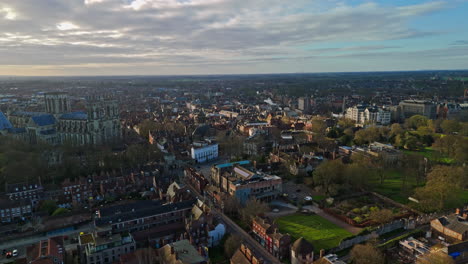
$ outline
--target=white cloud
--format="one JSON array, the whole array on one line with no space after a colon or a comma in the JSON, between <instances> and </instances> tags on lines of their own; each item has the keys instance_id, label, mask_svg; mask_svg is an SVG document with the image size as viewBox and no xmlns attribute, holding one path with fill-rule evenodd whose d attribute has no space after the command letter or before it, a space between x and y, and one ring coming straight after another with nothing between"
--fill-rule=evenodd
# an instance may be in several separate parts
<instances>
[{"instance_id":1,"label":"white cloud","mask_svg":"<svg viewBox=\"0 0 468 264\"><path fill-rule=\"evenodd\" d=\"M107 0L84 0L85 5L90 5L104 2L105 1Z\"/></svg>"},{"instance_id":2,"label":"white cloud","mask_svg":"<svg viewBox=\"0 0 468 264\"><path fill-rule=\"evenodd\" d=\"M4 8L0 8L0 16L3 15L4 19L9 20L15 20L17 18L17 14L12 8L6 7L2 7Z\"/></svg>"},{"instance_id":3,"label":"white cloud","mask_svg":"<svg viewBox=\"0 0 468 264\"><path fill-rule=\"evenodd\" d=\"M70 22L61 22L57 24L56 23L56 28L63 31L70 30L74 30L79 28L78 26Z\"/></svg>"}]
</instances>

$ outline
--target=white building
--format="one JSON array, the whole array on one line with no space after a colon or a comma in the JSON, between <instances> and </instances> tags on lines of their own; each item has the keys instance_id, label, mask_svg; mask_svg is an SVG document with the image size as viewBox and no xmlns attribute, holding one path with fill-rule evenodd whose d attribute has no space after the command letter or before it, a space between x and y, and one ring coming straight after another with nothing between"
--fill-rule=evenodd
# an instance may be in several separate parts
<instances>
[{"instance_id":1,"label":"white building","mask_svg":"<svg viewBox=\"0 0 468 264\"><path fill-rule=\"evenodd\" d=\"M224 225L220 223L220 224L217 225L213 230L209 231L208 246L209 247L213 247L218 246L220 242L224 236L226 232L226 229Z\"/></svg>"},{"instance_id":2,"label":"white building","mask_svg":"<svg viewBox=\"0 0 468 264\"><path fill-rule=\"evenodd\" d=\"M391 120L391 112L386 109L378 107L370 106L356 105L358 106L351 107L347 109L345 117L349 119L353 120L358 124L362 125L367 124L377 124L386 125L390 124Z\"/></svg>"},{"instance_id":3,"label":"white building","mask_svg":"<svg viewBox=\"0 0 468 264\"><path fill-rule=\"evenodd\" d=\"M191 150L191 157L198 163L202 163L211 160L216 159L218 156L218 143L211 142L207 141L208 142L194 142L192 147Z\"/></svg>"}]
</instances>

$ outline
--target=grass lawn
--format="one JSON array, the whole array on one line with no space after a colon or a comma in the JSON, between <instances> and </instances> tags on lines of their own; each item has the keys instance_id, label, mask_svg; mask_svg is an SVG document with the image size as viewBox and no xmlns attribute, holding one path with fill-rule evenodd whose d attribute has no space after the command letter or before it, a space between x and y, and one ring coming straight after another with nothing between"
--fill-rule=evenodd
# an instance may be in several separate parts
<instances>
[{"instance_id":1,"label":"grass lawn","mask_svg":"<svg viewBox=\"0 0 468 264\"><path fill-rule=\"evenodd\" d=\"M451 164L455 161L453 159L446 157L435 157L434 152L435 152L431 147L427 147L422 150L419 151L403 150L404 153L409 154L415 154L420 155L430 160L438 163L447 164Z\"/></svg>"},{"instance_id":2,"label":"grass lawn","mask_svg":"<svg viewBox=\"0 0 468 264\"><path fill-rule=\"evenodd\" d=\"M353 234L339 227L325 219L317 215L312 215L294 214L292 215L284 216L277 219L276 222L279 226L280 232L290 234L294 240L303 237L314 245L314 247L317 252L321 249L329 249L338 246L341 241L345 238L352 236Z\"/></svg>"},{"instance_id":3,"label":"grass lawn","mask_svg":"<svg viewBox=\"0 0 468 264\"><path fill-rule=\"evenodd\" d=\"M413 191L415 187L417 187L414 177L408 177L406 187L406 192L403 188L403 181L402 179L403 175L401 172L394 170L390 170L385 172L385 178L383 184L380 184L380 179L376 175L370 182L374 191L398 202L404 204L408 203L408 196Z\"/></svg>"},{"instance_id":4,"label":"grass lawn","mask_svg":"<svg viewBox=\"0 0 468 264\"><path fill-rule=\"evenodd\" d=\"M468 202L468 190L464 190L462 193L461 197L463 200L466 205Z\"/></svg>"}]
</instances>

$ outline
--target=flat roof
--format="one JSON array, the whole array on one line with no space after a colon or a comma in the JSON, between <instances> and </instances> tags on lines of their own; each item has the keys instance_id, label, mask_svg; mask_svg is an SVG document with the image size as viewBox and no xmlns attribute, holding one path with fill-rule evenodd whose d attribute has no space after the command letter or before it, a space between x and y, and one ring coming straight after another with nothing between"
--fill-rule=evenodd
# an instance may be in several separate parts
<instances>
[{"instance_id":1,"label":"flat roof","mask_svg":"<svg viewBox=\"0 0 468 264\"><path fill-rule=\"evenodd\" d=\"M245 161L241 161L235 162L227 163L215 165L215 167L219 169L224 168L233 167L235 165L245 165L250 164L250 161L248 160L243 160Z\"/></svg>"}]
</instances>

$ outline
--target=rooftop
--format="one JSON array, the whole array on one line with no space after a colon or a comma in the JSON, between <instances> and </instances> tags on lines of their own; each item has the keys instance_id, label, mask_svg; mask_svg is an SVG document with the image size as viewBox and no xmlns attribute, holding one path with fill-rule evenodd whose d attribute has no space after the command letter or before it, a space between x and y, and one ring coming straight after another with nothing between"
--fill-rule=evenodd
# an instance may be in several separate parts
<instances>
[{"instance_id":1,"label":"rooftop","mask_svg":"<svg viewBox=\"0 0 468 264\"><path fill-rule=\"evenodd\" d=\"M60 116L60 119L79 120L87 120L87 117L88 119L87 113L83 112L70 112L72 113L67 113Z\"/></svg>"},{"instance_id":2,"label":"rooftop","mask_svg":"<svg viewBox=\"0 0 468 264\"><path fill-rule=\"evenodd\" d=\"M201 256L192 244L187 240L182 240L169 244L161 248L159 251L160 256L164 263L173 263L194 264L205 262L205 258ZM172 253L172 247L174 253ZM180 262L176 261L180 259Z\"/></svg>"},{"instance_id":3,"label":"rooftop","mask_svg":"<svg viewBox=\"0 0 468 264\"><path fill-rule=\"evenodd\" d=\"M216 168L220 169L224 168L233 167L235 165L245 165L250 164L250 161L246 160L242 161L227 163L215 165Z\"/></svg>"},{"instance_id":4,"label":"rooftop","mask_svg":"<svg viewBox=\"0 0 468 264\"><path fill-rule=\"evenodd\" d=\"M125 205L121 205L113 206L109 207L104 210L104 215L101 210L101 217L94 220L96 225L97 226L104 226L109 224L123 222L132 220L170 212L173 211L192 208L192 207L195 202L194 200L189 200L176 203L168 204L161 205L159 201L140 201L133 203Z\"/></svg>"}]
</instances>

